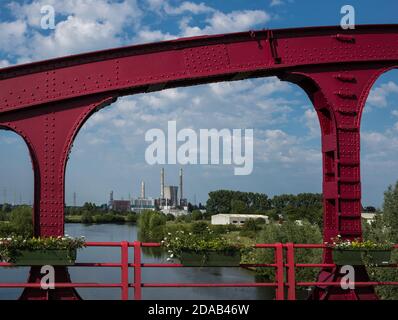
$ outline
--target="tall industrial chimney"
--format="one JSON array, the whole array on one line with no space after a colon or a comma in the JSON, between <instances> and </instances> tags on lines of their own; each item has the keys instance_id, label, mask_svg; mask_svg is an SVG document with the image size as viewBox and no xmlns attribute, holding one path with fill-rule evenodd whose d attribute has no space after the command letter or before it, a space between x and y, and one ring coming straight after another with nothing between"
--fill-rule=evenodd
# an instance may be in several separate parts
<instances>
[{"instance_id":1,"label":"tall industrial chimney","mask_svg":"<svg viewBox=\"0 0 398 320\"><path fill-rule=\"evenodd\" d=\"M180 196L180 203L183 198L183 170L184 169L180 168L179 179Z\"/></svg>"},{"instance_id":2,"label":"tall industrial chimney","mask_svg":"<svg viewBox=\"0 0 398 320\"><path fill-rule=\"evenodd\" d=\"M110 201L113 202L113 191L111 191L110 194Z\"/></svg>"},{"instance_id":3,"label":"tall industrial chimney","mask_svg":"<svg viewBox=\"0 0 398 320\"><path fill-rule=\"evenodd\" d=\"M143 181L141 181L141 198L144 199L145 199L145 182Z\"/></svg>"},{"instance_id":4,"label":"tall industrial chimney","mask_svg":"<svg viewBox=\"0 0 398 320\"><path fill-rule=\"evenodd\" d=\"M161 169L161 174L160 189L161 189L160 192L160 198L163 199L164 199L164 168Z\"/></svg>"}]
</instances>

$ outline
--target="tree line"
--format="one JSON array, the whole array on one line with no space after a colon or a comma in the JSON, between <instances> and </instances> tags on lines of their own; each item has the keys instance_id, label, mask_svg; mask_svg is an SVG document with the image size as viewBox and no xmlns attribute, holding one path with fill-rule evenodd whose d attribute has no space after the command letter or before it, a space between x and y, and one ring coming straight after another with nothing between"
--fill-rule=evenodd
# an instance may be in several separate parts
<instances>
[{"instance_id":1,"label":"tree line","mask_svg":"<svg viewBox=\"0 0 398 320\"><path fill-rule=\"evenodd\" d=\"M282 219L289 220L306 220L313 224L322 225L322 194L316 193L285 194L279 195L269 198L267 194L262 193L246 192L227 190L217 190L209 193L209 197L206 206L207 215L211 215L221 213L248 214L265 214L276 220Z\"/></svg>"}]
</instances>

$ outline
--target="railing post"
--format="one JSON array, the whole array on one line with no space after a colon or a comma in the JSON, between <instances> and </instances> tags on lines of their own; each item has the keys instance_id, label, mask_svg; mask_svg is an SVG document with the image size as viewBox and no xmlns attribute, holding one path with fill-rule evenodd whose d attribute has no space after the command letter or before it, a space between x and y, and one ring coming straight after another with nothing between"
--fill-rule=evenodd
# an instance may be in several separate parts
<instances>
[{"instance_id":1,"label":"railing post","mask_svg":"<svg viewBox=\"0 0 398 320\"><path fill-rule=\"evenodd\" d=\"M137 300L141 300L142 296L141 289L141 242L139 241L135 241L134 244L134 299Z\"/></svg>"},{"instance_id":2,"label":"railing post","mask_svg":"<svg viewBox=\"0 0 398 320\"><path fill-rule=\"evenodd\" d=\"M121 277L122 293L122 297L121 295L122 300L128 300L129 296L129 291L128 266L129 261L128 256L128 243L127 241L123 241L122 243L121 241Z\"/></svg>"},{"instance_id":3,"label":"railing post","mask_svg":"<svg viewBox=\"0 0 398 320\"><path fill-rule=\"evenodd\" d=\"M284 266L283 251L283 247L282 243L276 243L275 246L275 254L276 274L275 278L277 285L275 299L278 300L284 300Z\"/></svg>"},{"instance_id":4,"label":"railing post","mask_svg":"<svg viewBox=\"0 0 398 320\"><path fill-rule=\"evenodd\" d=\"M288 293L288 300L296 300L296 288L295 267L294 245L293 243L287 243L286 246L287 251L286 264L288 269L287 270Z\"/></svg>"}]
</instances>

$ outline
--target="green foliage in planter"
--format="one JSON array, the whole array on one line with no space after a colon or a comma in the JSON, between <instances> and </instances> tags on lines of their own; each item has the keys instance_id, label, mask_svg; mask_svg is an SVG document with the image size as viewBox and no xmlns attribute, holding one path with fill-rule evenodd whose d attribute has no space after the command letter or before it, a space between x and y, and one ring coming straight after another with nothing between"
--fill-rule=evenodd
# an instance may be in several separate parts
<instances>
[{"instance_id":1,"label":"green foliage in planter","mask_svg":"<svg viewBox=\"0 0 398 320\"><path fill-rule=\"evenodd\" d=\"M183 251L191 251L205 254L210 251L225 252L233 252L237 250L245 249L245 246L241 244L232 243L226 238L215 233L207 226L205 230L203 230L199 233L188 232L181 230L179 230L173 233L168 233L161 242L163 247L167 249L171 259L174 258L180 258Z\"/></svg>"},{"instance_id":2,"label":"green foliage in planter","mask_svg":"<svg viewBox=\"0 0 398 320\"><path fill-rule=\"evenodd\" d=\"M13 236L6 238L0 238L0 260L8 262L14 262L16 258L17 258L21 251L54 250L63 250L72 251L85 246L85 241L83 237L79 238L72 238L67 236L61 237L32 238L28 238L21 236Z\"/></svg>"},{"instance_id":3,"label":"green foliage in planter","mask_svg":"<svg viewBox=\"0 0 398 320\"><path fill-rule=\"evenodd\" d=\"M386 240L381 242L376 242L371 240L367 240L363 241L359 239L350 240L348 239L344 239L339 235L335 238L333 238L331 243L327 243L327 245L335 250L357 250L361 251L384 250L392 250L393 246L391 242Z\"/></svg>"}]
</instances>

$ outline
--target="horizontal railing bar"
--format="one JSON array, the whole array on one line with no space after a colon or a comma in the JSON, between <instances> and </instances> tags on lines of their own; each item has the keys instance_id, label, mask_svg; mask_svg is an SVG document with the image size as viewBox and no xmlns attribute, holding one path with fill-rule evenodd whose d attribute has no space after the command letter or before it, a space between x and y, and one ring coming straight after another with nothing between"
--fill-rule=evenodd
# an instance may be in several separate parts
<instances>
[{"instance_id":1,"label":"horizontal railing bar","mask_svg":"<svg viewBox=\"0 0 398 320\"><path fill-rule=\"evenodd\" d=\"M55 283L53 284L55 288L79 288L77 287L84 288L118 288L122 287L122 285L113 283L109 284L95 283ZM42 287L42 283L0 283L0 288L40 288ZM51 284L46 283L46 286L50 286Z\"/></svg>"},{"instance_id":2,"label":"horizontal railing bar","mask_svg":"<svg viewBox=\"0 0 398 320\"><path fill-rule=\"evenodd\" d=\"M123 265L120 263L74 263L76 264L69 266L72 267L120 267Z\"/></svg>"},{"instance_id":3,"label":"horizontal railing bar","mask_svg":"<svg viewBox=\"0 0 398 320\"><path fill-rule=\"evenodd\" d=\"M357 286L364 286L393 285L398 285L398 282L394 282L388 281L384 282L370 281L368 282L350 282L350 284ZM297 284L296 282L296 286L341 286L341 282L298 282Z\"/></svg>"},{"instance_id":4,"label":"horizontal railing bar","mask_svg":"<svg viewBox=\"0 0 398 320\"><path fill-rule=\"evenodd\" d=\"M311 264L297 263L293 266L298 267L319 268L332 268L336 267L336 264L323 264L321 263L317 264L315 263Z\"/></svg>"},{"instance_id":5,"label":"horizontal railing bar","mask_svg":"<svg viewBox=\"0 0 398 320\"><path fill-rule=\"evenodd\" d=\"M224 284L218 283L220 284L214 283L161 283L142 283L141 287L155 287L159 288L162 287L168 288L169 287L275 287L278 285L275 283L222 283Z\"/></svg>"},{"instance_id":6,"label":"horizontal railing bar","mask_svg":"<svg viewBox=\"0 0 398 320\"><path fill-rule=\"evenodd\" d=\"M193 266L186 266L182 264L176 264L168 263L170 264L154 263L142 263L141 266L144 267L155 267L153 268L161 267L179 267L190 268ZM261 267L276 267L276 264L240 264L240 266L219 266L222 267L254 267L252 266ZM213 266L209 266L203 265L205 266L196 266L199 267L211 267ZM129 266L134 267L134 264L129 264Z\"/></svg>"},{"instance_id":7,"label":"horizontal railing bar","mask_svg":"<svg viewBox=\"0 0 398 320\"><path fill-rule=\"evenodd\" d=\"M88 247L121 247L121 242L87 242L84 244ZM132 246L132 244L129 243L129 246Z\"/></svg>"}]
</instances>

